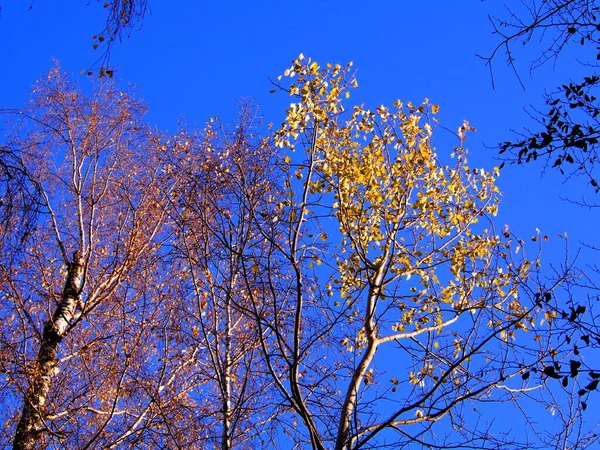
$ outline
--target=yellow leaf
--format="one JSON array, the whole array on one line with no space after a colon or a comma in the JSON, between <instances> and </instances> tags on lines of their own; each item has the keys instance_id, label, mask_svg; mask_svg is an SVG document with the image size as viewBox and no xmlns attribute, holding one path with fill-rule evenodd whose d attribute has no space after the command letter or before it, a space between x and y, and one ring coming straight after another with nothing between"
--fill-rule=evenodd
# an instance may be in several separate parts
<instances>
[{"instance_id":1,"label":"yellow leaf","mask_svg":"<svg viewBox=\"0 0 600 450\"><path fill-rule=\"evenodd\" d=\"M346 91L345 96L346 98L350 98L350 92L348 91Z\"/></svg>"}]
</instances>

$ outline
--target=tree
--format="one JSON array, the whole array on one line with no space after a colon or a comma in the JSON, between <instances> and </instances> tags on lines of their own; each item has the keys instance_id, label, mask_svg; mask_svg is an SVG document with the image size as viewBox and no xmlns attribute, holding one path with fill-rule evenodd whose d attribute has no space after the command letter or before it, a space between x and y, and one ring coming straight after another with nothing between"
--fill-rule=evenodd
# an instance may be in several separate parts
<instances>
[{"instance_id":1,"label":"tree","mask_svg":"<svg viewBox=\"0 0 600 450\"><path fill-rule=\"evenodd\" d=\"M37 187L30 178L19 154L7 147L0 147L0 250L4 253L18 253L18 250L28 238L35 225L40 199Z\"/></svg>"},{"instance_id":2,"label":"tree","mask_svg":"<svg viewBox=\"0 0 600 450\"><path fill-rule=\"evenodd\" d=\"M102 82L92 98L84 96L57 67L36 84L31 102L24 111L13 111L14 133L6 147L22 155L24 167L41 194L42 207L30 240L23 244L22 257L17 260L2 258L0 282L2 297L2 395L6 403L2 413L8 426L3 432L14 432L13 449L29 449L59 441L72 448L103 444L103 448L111 448L103 432L114 431L112 422L122 418L120 432L127 434L127 422L136 416L136 412L124 413L128 406L139 412L140 386L134 378L127 380L127 374L142 368L139 363L149 356L134 345L141 337L133 327L136 317L147 312L133 305L156 303L156 298L149 302L159 235L166 216L160 206L165 193L160 184L160 172L154 164L158 138L140 121L144 111L142 103ZM137 324L143 329L152 328L155 322Z\"/></svg>"},{"instance_id":3,"label":"tree","mask_svg":"<svg viewBox=\"0 0 600 450\"><path fill-rule=\"evenodd\" d=\"M500 37L500 41L489 57L485 58L492 69L492 64L503 50L509 64L519 77L515 62L515 45L531 43L535 37L539 37L541 46L540 55L532 63L532 70L551 61L556 62L564 49L571 44L580 44L590 50L589 58L583 62L591 68L589 75L578 81L568 81L555 91L546 95L545 102L548 108L546 112L534 114L542 130L525 130L520 138L502 143L499 150L506 160L520 164L538 160L545 160L545 167L555 168L569 178L583 176L596 192L600 191L596 167L598 156L599 128L597 119L600 109L596 93L600 80L594 70L600 57L599 20L600 7L596 1L584 0L545 0L537 2L523 0L520 8L513 10L507 7L506 17L490 17L494 32Z\"/></svg>"},{"instance_id":4,"label":"tree","mask_svg":"<svg viewBox=\"0 0 600 450\"><path fill-rule=\"evenodd\" d=\"M185 299L180 308L180 324L189 348L188 353L194 352L206 382L202 395L198 395L198 402L207 413L207 438L204 443L223 450L234 448L259 448L269 446L264 442L276 409L269 394L270 380L265 376L256 327L249 313L248 297L241 273L244 262L258 257L264 249L251 214L253 205L266 202L274 187L271 180L273 149L254 131L256 110L251 104L243 104L240 109L239 121L234 131L227 130L218 119L212 119L200 133L182 132L175 140L167 170L183 178L176 200L175 215L176 231L174 240L173 263L180 275L180 298ZM264 287L252 283L250 287L255 293Z\"/></svg>"},{"instance_id":5,"label":"tree","mask_svg":"<svg viewBox=\"0 0 600 450\"><path fill-rule=\"evenodd\" d=\"M22 156L23 167L42 197L38 218L17 259L0 256L0 387L4 424L2 442L15 448L193 448L308 447L318 449L398 448L410 444L436 448L530 448L537 443L487 420L490 409L506 403L528 413L561 403L561 398L544 399L539 389L548 378L563 378L564 367L574 367L565 346L554 346L557 304L553 293L571 274L560 272L552 283L542 283L538 253L545 239L540 235L533 252L506 229L497 232L492 221L500 200L495 181L498 171L468 168L464 140L473 128L463 122L452 157L438 155L433 146L436 105L401 103L371 111L358 106L346 111L343 101L357 85L351 66L329 65L324 68L301 55L276 83L294 98L281 128L262 130L253 107L243 107L234 131L213 120L203 129L166 137L143 124L144 105L102 78L91 97L83 95L57 67L36 84L30 105L11 114L14 130L4 147ZM567 446L576 418L569 423L561 447ZM586 445L596 439L578 435L577 444Z\"/></svg>"},{"instance_id":6,"label":"tree","mask_svg":"<svg viewBox=\"0 0 600 450\"><path fill-rule=\"evenodd\" d=\"M597 62L600 58L600 23L598 19L600 7L597 1L583 0L546 0L539 2L523 1L521 10L507 9L506 17L491 18L495 33L500 37L500 42L487 60L490 66L503 50L509 65L516 71L514 50L517 44L531 45L535 37L539 37L540 47L539 56L532 62L532 70L551 61L556 63L563 50L570 45L583 45L590 56L581 62L590 72L579 80L570 80L546 96L545 101L548 110L532 114L538 123L534 130L524 129L517 139L500 143L499 152L506 161L521 164L542 160L544 165L543 170L550 168L557 169L568 181L582 177L595 193L600 192L598 166L600 129L599 122L600 106L597 96L600 79L596 72ZM598 267L594 265L582 269L577 280L572 280L564 293L567 300L552 312L556 316L555 325L563 331L559 335L568 343L573 353L573 362L553 376L566 387L569 379L581 377L578 393L584 397L596 389L600 370L589 362L594 358L582 358L584 351L591 355L600 347L600 336L595 309L597 285L593 275L598 273ZM596 202L583 199L575 202L593 210L598 206ZM592 249L596 249L596 243L588 243Z\"/></svg>"},{"instance_id":7,"label":"tree","mask_svg":"<svg viewBox=\"0 0 600 450\"><path fill-rule=\"evenodd\" d=\"M244 276L248 281L259 274L270 289L259 293L249 291L268 370L285 404L290 408L290 438L316 449L398 448L413 442L432 448L471 446L476 448L519 446L517 440L504 439L485 424L480 427L465 414L465 403L477 408L489 401L508 402L527 390L529 373L550 354L551 328L537 327L539 316L546 312L556 285L544 286L535 282L539 261L527 258L509 244L510 232L496 233L492 220L497 210L499 193L494 183L497 172L468 168L463 141L471 127L465 122L459 129L459 146L454 149L452 166L442 164L431 143L437 105L396 102L393 109L382 106L373 111L357 106L346 113L342 101L357 84L351 66L329 65L325 69L301 55L283 75L294 79L290 84L276 83L294 98L282 127L273 134L276 146L301 153L280 159L284 172L283 199L277 203L254 208L262 238L271 245L270 257L246 267Z\"/></svg>"},{"instance_id":8,"label":"tree","mask_svg":"<svg viewBox=\"0 0 600 450\"><path fill-rule=\"evenodd\" d=\"M149 8L148 0L102 0L102 7L106 12L106 20L102 30L92 36L92 46L94 50L99 50L100 55L88 71L88 75L94 75L97 66L99 77L107 76L113 78L114 72L110 65L110 58L112 48L116 41L121 41L124 35L128 36L137 27L141 27L145 16ZM29 5L30 11L34 6L34 0ZM96 3L100 3L100 0L96 0ZM0 4L0 16L2 9Z\"/></svg>"},{"instance_id":9,"label":"tree","mask_svg":"<svg viewBox=\"0 0 600 450\"><path fill-rule=\"evenodd\" d=\"M101 54L96 63L100 63L100 67L98 73L100 77L107 76L112 77L114 73L110 66L110 56L112 47L117 40L121 40L124 34L128 34L136 27L141 26L143 20L148 8L148 0L111 0L103 2L103 8L107 10L107 17L104 29L99 33L93 36L93 48L100 50ZM87 73L91 75L93 71Z\"/></svg>"},{"instance_id":10,"label":"tree","mask_svg":"<svg viewBox=\"0 0 600 450\"><path fill-rule=\"evenodd\" d=\"M258 184L272 171L270 146L252 132L254 110L247 107L234 134L208 127L201 137L184 133L168 139L143 124L144 105L127 94L116 90L109 80L101 80L92 98L84 96L58 68L36 86L31 102L25 110L7 111L15 128L6 147L24 154L24 165L42 197L40 216L20 259L1 258L2 323L0 338L4 429L2 441L18 449L52 445L74 448L203 448L213 444L224 449L270 440L272 418L279 407L271 402L252 317L243 310L247 300L239 273L242 255L249 259L260 247L259 238L248 226L253 224L246 201L266 201L270 183Z\"/></svg>"}]
</instances>

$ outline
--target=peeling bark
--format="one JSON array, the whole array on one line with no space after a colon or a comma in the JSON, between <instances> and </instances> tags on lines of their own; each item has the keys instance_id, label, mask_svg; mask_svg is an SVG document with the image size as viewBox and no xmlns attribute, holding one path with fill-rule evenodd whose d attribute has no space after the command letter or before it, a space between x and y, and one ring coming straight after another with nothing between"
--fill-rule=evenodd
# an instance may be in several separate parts
<instances>
[{"instance_id":1,"label":"peeling bark","mask_svg":"<svg viewBox=\"0 0 600 450\"><path fill-rule=\"evenodd\" d=\"M26 450L35 449L47 430L45 423L45 409L53 377L58 371L58 361L57 354L59 344L67 333L75 315L80 300L84 273L84 261L79 251L74 251L73 260L69 265L67 276L60 302L52 318L45 323L43 330L41 343L29 388L26 394L21 417L17 427L12 450Z\"/></svg>"}]
</instances>

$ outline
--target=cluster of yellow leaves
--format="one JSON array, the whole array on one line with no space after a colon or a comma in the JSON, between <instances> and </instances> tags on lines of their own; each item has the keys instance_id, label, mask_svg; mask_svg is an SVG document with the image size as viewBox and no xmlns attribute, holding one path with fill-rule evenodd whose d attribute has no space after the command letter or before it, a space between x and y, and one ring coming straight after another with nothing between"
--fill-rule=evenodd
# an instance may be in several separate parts
<instances>
[{"instance_id":1,"label":"cluster of yellow leaves","mask_svg":"<svg viewBox=\"0 0 600 450\"><path fill-rule=\"evenodd\" d=\"M284 73L285 77L295 79L286 90L298 101L291 103L286 113L286 121L279 130L275 131L275 142L277 146L295 149L294 141L315 124L320 124L319 131L327 129L336 130L336 117L344 111L341 95L343 92L345 97L349 97L349 88L355 88L359 85L351 72L352 62L345 66L327 64L326 68L322 70L317 63L300 55ZM278 80L282 79L281 75Z\"/></svg>"},{"instance_id":2,"label":"cluster of yellow leaves","mask_svg":"<svg viewBox=\"0 0 600 450\"><path fill-rule=\"evenodd\" d=\"M286 122L275 133L275 142L279 147L293 149L302 144L315 169L315 175L308 181L310 193L331 196L333 213L339 222L340 240L337 287L349 305L365 289L383 301L389 299L396 303L397 321L388 329L394 333L434 326L442 327L451 314L486 309L493 318L487 325L494 327L512 320L522 320L516 328L527 329L527 312L515 294L530 268L526 263L513 266L504 259L509 245L481 222L497 214L500 195L495 183L499 172L470 168L467 164L467 153L463 146L466 131L475 129L465 121L459 129L457 144L449 158L450 164L442 164L432 144L432 136L439 108L426 100L420 104L395 102L392 107L381 106L371 110L362 106L344 107L343 101L357 84L351 64L345 66L329 64L324 68L301 55L283 75L293 80L287 90L294 100L287 112ZM381 267L385 267L385 277L375 281Z\"/></svg>"}]
</instances>

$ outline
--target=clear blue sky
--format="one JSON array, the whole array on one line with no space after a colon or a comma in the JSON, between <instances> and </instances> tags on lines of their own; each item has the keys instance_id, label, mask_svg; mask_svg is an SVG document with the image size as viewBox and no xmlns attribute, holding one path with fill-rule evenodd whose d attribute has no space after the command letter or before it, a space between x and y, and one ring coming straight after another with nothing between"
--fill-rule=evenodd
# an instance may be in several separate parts
<instances>
[{"instance_id":1,"label":"clear blue sky","mask_svg":"<svg viewBox=\"0 0 600 450\"><path fill-rule=\"evenodd\" d=\"M502 14L502 2L473 0L420 1L308 0L301 2L257 2L233 0L223 2L150 0L150 9L141 28L114 46L111 61L122 83L134 83L150 107L149 121L160 128L174 131L180 118L184 116L187 124L201 126L210 117L218 115L229 121L235 117L235 103L242 98L254 98L262 105L265 121L280 123L289 99L281 94L271 95L268 77L277 77L300 52L322 63L355 61L360 86L351 99L373 107L397 100L420 102L425 96L440 107L441 124L454 131L466 119L479 130L467 141L472 166L491 168L497 164L495 151L486 147L514 136L511 132L533 124L523 107L543 107L542 94L584 71L575 60L579 48L565 53L555 67L548 65L530 74L529 63L539 49L535 44L522 48L517 62L527 89L523 89L500 55L495 67L496 90L492 89L489 69L476 54L490 55L498 40L487 20L488 14ZM0 106L19 107L26 100L30 86L50 68L54 57L84 85L87 77L79 74L93 64L98 55L92 48L92 36L101 30L105 19L102 4L92 0L4 0L1 4L0 33ZM554 236L568 230L573 254L583 241L597 246L595 214L559 200L561 195L577 199L592 192L584 183L563 185L561 178L552 173L540 179L540 166L505 168L498 182L504 194L497 227L507 224L525 239L533 235L537 227L551 237L545 261L561 261L564 243ZM449 133L439 129L437 144L439 154L448 154L455 141Z\"/></svg>"},{"instance_id":2,"label":"clear blue sky","mask_svg":"<svg viewBox=\"0 0 600 450\"><path fill-rule=\"evenodd\" d=\"M483 167L497 165L494 151L484 147L513 136L510 131L532 123L523 108L530 105L543 107L542 96L545 88L552 89L583 69L566 53L556 67L545 66L530 75L528 64L538 47L523 47L518 61L527 89L523 90L501 58L495 66L496 87L493 91L488 68L475 54L489 54L497 42L486 16L502 12L502 2L472 0L403 2L395 1L367 2L355 0L309 0L302 2L203 2L188 0L173 2L150 0L150 10L141 28L112 49L112 62L121 81L135 84L150 107L149 120L162 129L174 130L182 116L188 124L200 126L210 117L218 115L229 121L235 116L235 104L241 97L254 98L262 105L266 122L280 122L287 100L284 95L271 95L268 77L278 76L300 52L321 62L355 62L361 87L352 99L373 106L392 103L396 99L419 101L426 97L441 107L441 123L454 131L466 119L479 129L468 141L472 164ZM0 45L0 105L17 108L25 101L30 85L52 65L52 57L60 61L64 68L86 83L82 72L96 60L91 37L102 29L104 18L102 2L78 0L37 0L31 2L1 1ZM550 235L568 230L573 246L593 232L591 214L557 199L565 191L558 176L548 176L540 180L538 168L507 168L498 183L505 194L500 219L528 237L538 227ZM445 153L455 140L444 141L439 132L438 153ZM578 199L586 186L568 185L571 196Z\"/></svg>"}]
</instances>

